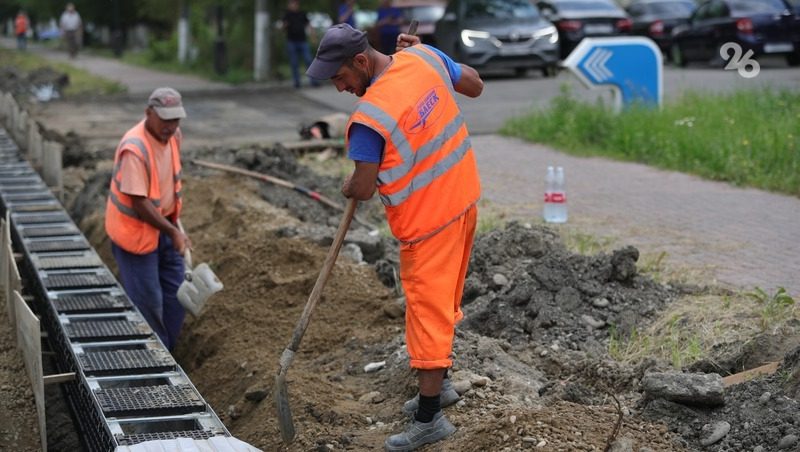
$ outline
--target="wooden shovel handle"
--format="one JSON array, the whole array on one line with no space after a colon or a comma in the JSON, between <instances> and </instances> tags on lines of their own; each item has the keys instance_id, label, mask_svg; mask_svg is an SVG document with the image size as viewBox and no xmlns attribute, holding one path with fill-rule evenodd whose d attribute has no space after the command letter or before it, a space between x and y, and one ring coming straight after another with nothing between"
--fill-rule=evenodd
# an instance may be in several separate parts
<instances>
[{"instance_id":1,"label":"wooden shovel handle","mask_svg":"<svg viewBox=\"0 0 800 452\"><path fill-rule=\"evenodd\" d=\"M185 274L187 280L191 280L191 274L192 264L190 248L187 245L184 250L184 254ZM176 222L178 227L181 232L185 235L185 231L179 218Z\"/></svg>"},{"instance_id":2,"label":"wooden shovel handle","mask_svg":"<svg viewBox=\"0 0 800 452\"><path fill-rule=\"evenodd\" d=\"M358 202L353 199L349 199L343 215L330 248L324 261L323 266L305 306L302 314L295 327L290 344L286 349L296 352L299 346L303 336L310 322L311 315L321 297L321 293L326 283L334 265L355 212Z\"/></svg>"}]
</instances>

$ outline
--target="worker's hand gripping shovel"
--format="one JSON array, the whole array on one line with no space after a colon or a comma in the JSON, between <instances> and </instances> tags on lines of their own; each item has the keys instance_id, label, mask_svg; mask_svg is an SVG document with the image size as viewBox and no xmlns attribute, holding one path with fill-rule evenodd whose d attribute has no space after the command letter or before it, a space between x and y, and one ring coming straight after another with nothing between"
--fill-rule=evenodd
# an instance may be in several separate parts
<instances>
[{"instance_id":1,"label":"worker's hand gripping shovel","mask_svg":"<svg viewBox=\"0 0 800 452\"><path fill-rule=\"evenodd\" d=\"M191 253L188 247L184 250L184 262L185 266L184 279L178 290L177 297L182 306L194 316L198 316L209 297L215 293L223 289L223 285L211 269L206 263L202 263L192 269ZM185 232L179 220L178 225L181 232Z\"/></svg>"},{"instance_id":2,"label":"worker's hand gripping shovel","mask_svg":"<svg viewBox=\"0 0 800 452\"><path fill-rule=\"evenodd\" d=\"M317 279L300 318L296 325L290 342L280 357L280 366L275 380L274 395L277 411L279 428L284 442L289 443L295 438L295 432L289 402L288 392L286 384L286 374L293 360L309 322L312 313L321 296L322 290L326 283L334 265L357 206L357 201L350 199L347 204L332 244L329 250L320 273Z\"/></svg>"}]
</instances>

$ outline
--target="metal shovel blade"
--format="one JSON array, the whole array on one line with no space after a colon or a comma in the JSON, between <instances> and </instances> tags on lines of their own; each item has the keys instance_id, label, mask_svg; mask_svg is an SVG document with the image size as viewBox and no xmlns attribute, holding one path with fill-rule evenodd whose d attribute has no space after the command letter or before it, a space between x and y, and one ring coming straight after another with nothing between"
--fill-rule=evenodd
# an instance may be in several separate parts
<instances>
[{"instance_id":1,"label":"metal shovel blade","mask_svg":"<svg viewBox=\"0 0 800 452\"><path fill-rule=\"evenodd\" d=\"M224 286L211 269L206 263L201 263L194 268L191 272L191 280L185 279L178 290L177 297L182 306L194 316L199 316L201 310L210 296L223 289Z\"/></svg>"}]
</instances>

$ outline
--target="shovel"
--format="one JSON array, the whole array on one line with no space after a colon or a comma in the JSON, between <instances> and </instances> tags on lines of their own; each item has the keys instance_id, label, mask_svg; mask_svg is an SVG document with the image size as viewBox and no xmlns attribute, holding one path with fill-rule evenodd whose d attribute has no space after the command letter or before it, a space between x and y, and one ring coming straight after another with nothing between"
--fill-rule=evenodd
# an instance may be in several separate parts
<instances>
[{"instance_id":1,"label":"shovel","mask_svg":"<svg viewBox=\"0 0 800 452\"><path fill-rule=\"evenodd\" d=\"M209 297L215 293L223 289L223 285L211 269L206 263L202 263L192 269L191 253L188 247L184 250L184 259L185 265L184 280L180 286L177 293L177 297L181 305L194 316L197 317ZM181 232L185 232L179 220L178 225Z\"/></svg>"},{"instance_id":2,"label":"shovel","mask_svg":"<svg viewBox=\"0 0 800 452\"><path fill-rule=\"evenodd\" d=\"M312 313L321 296L322 290L326 283L334 265L357 206L357 200L350 199L347 204L333 241L327 255L320 273L304 308L303 312L294 329L291 341L282 354L279 361L280 367L275 380L274 396L277 410L278 422L283 441L288 444L295 438L295 432L288 397L288 392L286 384L286 374L293 360L309 322Z\"/></svg>"}]
</instances>

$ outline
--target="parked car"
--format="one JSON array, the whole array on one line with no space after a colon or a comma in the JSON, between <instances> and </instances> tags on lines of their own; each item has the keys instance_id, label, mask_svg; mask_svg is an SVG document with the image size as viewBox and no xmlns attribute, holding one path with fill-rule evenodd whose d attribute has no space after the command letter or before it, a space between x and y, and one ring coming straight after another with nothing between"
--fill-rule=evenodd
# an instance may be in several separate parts
<instances>
[{"instance_id":1,"label":"parked car","mask_svg":"<svg viewBox=\"0 0 800 452\"><path fill-rule=\"evenodd\" d=\"M407 32L411 20L416 19L418 24L416 35L420 37L423 43L436 45L434 33L435 31L436 22L442 18L445 12L446 5L446 1L396 0L393 5L398 8L403 12L404 22L401 28L401 32Z\"/></svg>"},{"instance_id":2,"label":"parked car","mask_svg":"<svg viewBox=\"0 0 800 452\"><path fill-rule=\"evenodd\" d=\"M518 75L524 75L528 69L540 69L545 76L555 75L559 52L558 34L554 25L543 18L536 7L527 0L451 0L442 18L436 25L435 38L439 48L459 61L469 65L480 71L499 69L512 70Z\"/></svg>"},{"instance_id":3,"label":"parked car","mask_svg":"<svg viewBox=\"0 0 800 452\"><path fill-rule=\"evenodd\" d=\"M719 50L724 43L732 42L741 46L743 54L753 50L753 58L764 55L784 55L790 65L800 65L800 18L785 0L707 0L698 6L687 25L677 27L673 30L672 59L676 64L684 66L691 61L708 61L714 64L722 65L723 61Z\"/></svg>"},{"instance_id":4,"label":"parked car","mask_svg":"<svg viewBox=\"0 0 800 452\"><path fill-rule=\"evenodd\" d=\"M585 37L603 37L629 34L632 27L632 22L625 11L611 0L541 0L537 4L543 16L554 24L558 28L561 51L560 57L564 60Z\"/></svg>"},{"instance_id":5,"label":"parked car","mask_svg":"<svg viewBox=\"0 0 800 452\"><path fill-rule=\"evenodd\" d=\"M694 0L634 0L626 9L632 20L632 34L649 37L661 48L662 52L668 55L672 42L672 31L675 26L687 24L690 17L696 7Z\"/></svg>"}]
</instances>

